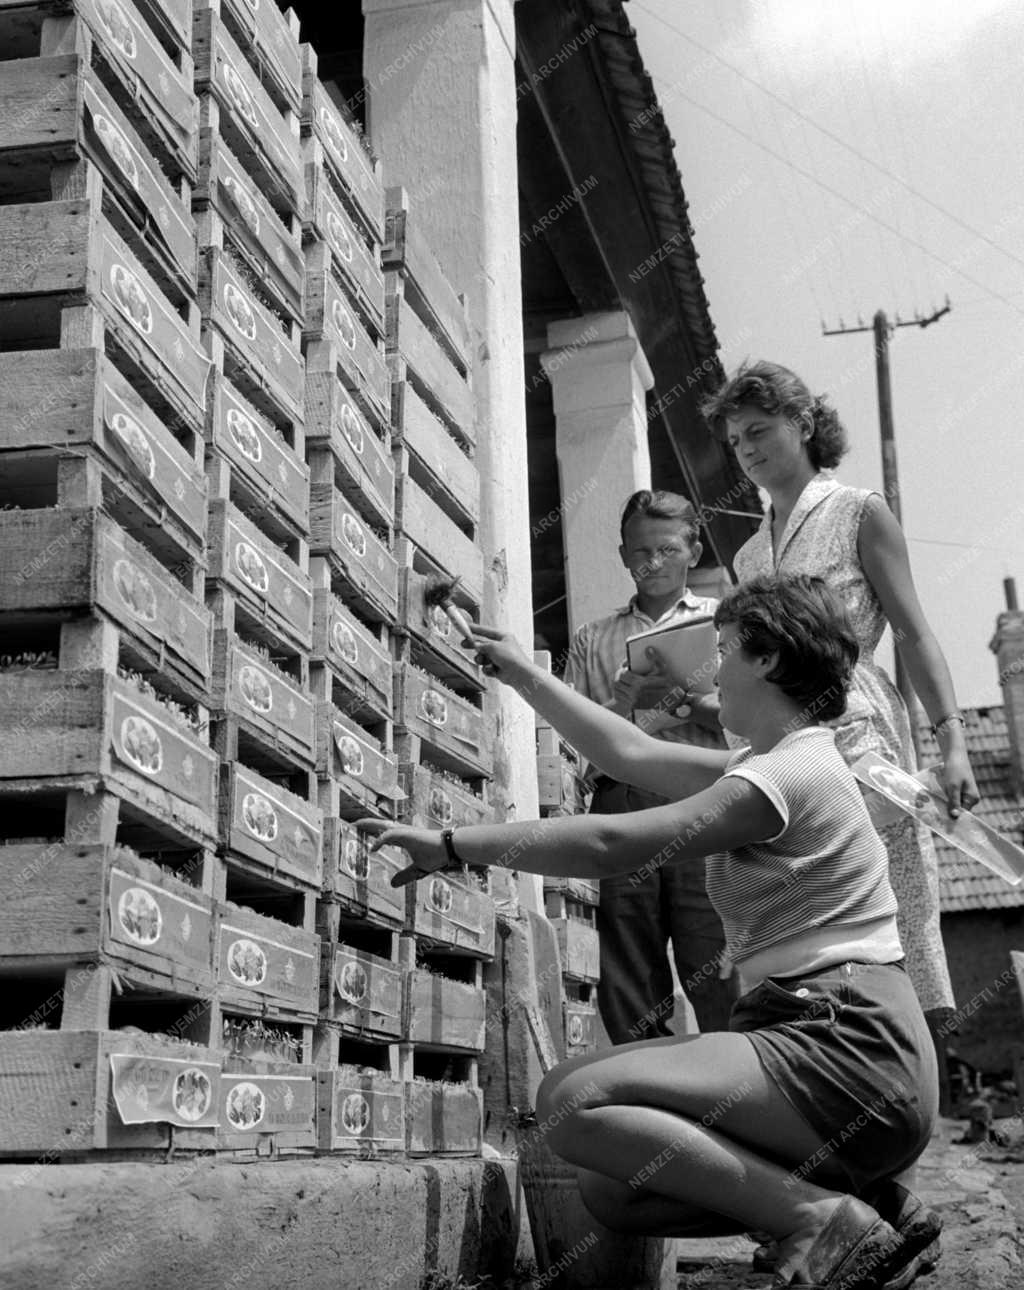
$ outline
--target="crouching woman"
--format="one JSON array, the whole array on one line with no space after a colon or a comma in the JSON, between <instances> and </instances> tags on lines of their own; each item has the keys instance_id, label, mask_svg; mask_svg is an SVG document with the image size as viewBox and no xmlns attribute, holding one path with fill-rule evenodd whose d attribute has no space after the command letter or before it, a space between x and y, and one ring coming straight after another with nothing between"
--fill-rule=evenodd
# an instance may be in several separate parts
<instances>
[{"instance_id":1,"label":"crouching woman","mask_svg":"<svg viewBox=\"0 0 1024 1290\"><path fill-rule=\"evenodd\" d=\"M602 878L663 864L707 864L707 881L743 991L726 1031L644 1041L566 1061L546 1076L538 1093L538 1117L551 1124L549 1146L578 1169L582 1199L597 1219L616 1230L670 1237L761 1229L780 1242L775 1284L867 1290L898 1274L937 1233L937 1220L893 1180L919 1156L929 1139L937 1107L937 1075L930 1033L903 965L885 849L871 826L859 789L823 723L841 715L857 654L856 638L841 606L818 578L757 579L728 595L718 607L720 720L749 745L735 753L662 742L565 687L530 663L507 634L480 627L474 641L490 672L514 687L582 753L610 777L675 800L631 815L577 817L459 828L453 835L362 820L377 842L405 847L413 863L395 881L413 881L456 860L544 874Z\"/></svg>"}]
</instances>

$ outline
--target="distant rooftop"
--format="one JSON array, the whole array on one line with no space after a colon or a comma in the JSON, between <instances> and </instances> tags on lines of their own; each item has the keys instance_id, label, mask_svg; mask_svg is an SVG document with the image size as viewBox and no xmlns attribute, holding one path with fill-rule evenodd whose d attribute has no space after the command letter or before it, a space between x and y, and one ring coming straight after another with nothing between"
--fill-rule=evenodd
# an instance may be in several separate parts
<instances>
[{"instance_id":1,"label":"distant rooftop","mask_svg":"<svg viewBox=\"0 0 1024 1290\"><path fill-rule=\"evenodd\" d=\"M981 798L973 813L1017 844L1024 846L1024 796L1012 791L1009 738L1003 706L964 709L967 748ZM939 864L941 913L1024 907L1024 883L1015 888L935 835ZM928 724L921 725L921 762L925 764L941 761L941 752Z\"/></svg>"}]
</instances>

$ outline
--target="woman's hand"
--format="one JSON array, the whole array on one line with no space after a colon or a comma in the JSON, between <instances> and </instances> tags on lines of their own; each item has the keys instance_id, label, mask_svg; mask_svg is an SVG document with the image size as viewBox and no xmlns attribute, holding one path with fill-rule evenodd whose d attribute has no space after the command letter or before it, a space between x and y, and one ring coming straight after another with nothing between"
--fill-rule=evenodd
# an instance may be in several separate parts
<instances>
[{"instance_id":1,"label":"woman's hand","mask_svg":"<svg viewBox=\"0 0 1024 1290\"><path fill-rule=\"evenodd\" d=\"M356 827L375 838L369 848L370 852L379 850L382 846L391 845L404 849L412 860L412 864L394 875L391 880L392 887L404 886L446 866L448 857L439 831L395 825L387 821L375 818L356 820Z\"/></svg>"},{"instance_id":2,"label":"woman's hand","mask_svg":"<svg viewBox=\"0 0 1024 1290\"><path fill-rule=\"evenodd\" d=\"M472 626L473 638L472 642L485 673L511 685L532 667L532 662L511 633L474 622Z\"/></svg>"},{"instance_id":3,"label":"woman's hand","mask_svg":"<svg viewBox=\"0 0 1024 1290\"><path fill-rule=\"evenodd\" d=\"M980 796L964 744L961 738L958 746L945 751L943 768L941 777L945 788L949 812L952 818L959 816L961 808L970 810L979 802Z\"/></svg>"}]
</instances>

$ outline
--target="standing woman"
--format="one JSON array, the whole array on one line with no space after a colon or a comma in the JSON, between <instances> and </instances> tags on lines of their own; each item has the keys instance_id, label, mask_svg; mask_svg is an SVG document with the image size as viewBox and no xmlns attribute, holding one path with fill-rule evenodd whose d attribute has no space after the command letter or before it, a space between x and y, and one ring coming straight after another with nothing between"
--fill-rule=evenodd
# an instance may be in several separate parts
<instances>
[{"instance_id":1,"label":"standing woman","mask_svg":"<svg viewBox=\"0 0 1024 1290\"><path fill-rule=\"evenodd\" d=\"M769 494L772 504L759 529L737 553L733 566L741 583L770 573L805 574L820 576L845 604L861 650L844 716L834 723L837 746L848 764L870 750L910 771L917 770L907 710L893 682L872 657L887 623L891 626L903 662L937 734L944 761L944 779L951 816L980 800L966 751L963 725L945 658L921 608L913 582L904 535L880 493L839 484L828 472L848 450L846 431L829 402L811 393L796 374L777 364L762 361L741 367L701 408L717 436L730 445L745 476ZM908 818L879 831L889 855L891 880L899 906L898 922L909 974L933 1031L950 1015L954 1003L940 930L937 858L929 831Z\"/></svg>"}]
</instances>

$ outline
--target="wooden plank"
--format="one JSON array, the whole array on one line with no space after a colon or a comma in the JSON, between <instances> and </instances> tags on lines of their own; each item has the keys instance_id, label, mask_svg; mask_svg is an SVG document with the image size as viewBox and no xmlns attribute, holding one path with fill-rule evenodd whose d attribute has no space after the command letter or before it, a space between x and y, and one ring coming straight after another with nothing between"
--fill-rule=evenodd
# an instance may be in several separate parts
<instances>
[{"instance_id":1,"label":"wooden plank","mask_svg":"<svg viewBox=\"0 0 1024 1290\"><path fill-rule=\"evenodd\" d=\"M596 982L600 976L598 934L595 927L588 923L572 917L550 920L555 927L564 976L586 982Z\"/></svg>"},{"instance_id":2,"label":"wooden plank","mask_svg":"<svg viewBox=\"0 0 1024 1290\"><path fill-rule=\"evenodd\" d=\"M200 271L200 301L204 314L218 331L232 360L240 366L247 382L264 391L281 409L284 419L301 423L304 416L305 367L299 347L282 330L275 317L256 298L221 250L209 248L203 253Z\"/></svg>"},{"instance_id":3,"label":"wooden plank","mask_svg":"<svg viewBox=\"0 0 1024 1290\"><path fill-rule=\"evenodd\" d=\"M486 998L483 990L467 983L450 979L424 969L413 969L408 976L405 1040L420 1046L427 1045L431 1048L482 1051L484 1044L486 1013Z\"/></svg>"},{"instance_id":4,"label":"wooden plank","mask_svg":"<svg viewBox=\"0 0 1024 1290\"><path fill-rule=\"evenodd\" d=\"M284 222L238 160L233 155L218 131L206 127L199 136L199 180L195 194L196 202L207 202L219 213L233 245L259 280L286 308L296 320L302 317L305 268L300 238Z\"/></svg>"},{"instance_id":5,"label":"wooden plank","mask_svg":"<svg viewBox=\"0 0 1024 1290\"><path fill-rule=\"evenodd\" d=\"M427 493L409 477L401 479L398 491L397 522L399 529L435 563L452 575L460 578L468 596L477 603L482 603L484 584L484 554L471 537L464 534Z\"/></svg>"},{"instance_id":6,"label":"wooden plank","mask_svg":"<svg viewBox=\"0 0 1024 1290\"><path fill-rule=\"evenodd\" d=\"M220 108L220 128L233 152L256 179L273 204L301 213L304 199L304 181L298 155L298 141L286 120L259 80L220 18L209 9L196 13L193 30L196 84L212 91Z\"/></svg>"},{"instance_id":7,"label":"wooden plank","mask_svg":"<svg viewBox=\"0 0 1024 1290\"><path fill-rule=\"evenodd\" d=\"M383 349L365 327L359 315L332 273L322 270L307 272L305 290L305 321L304 336L308 339L330 341L342 378L347 386L377 411L388 422L391 409L391 380Z\"/></svg>"},{"instance_id":8,"label":"wooden plank","mask_svg":"<svg viewBox=\"0 0 1024 1290\"><path fill-rule=\"evenodd\" d=\"M320 238L332 253L332 267L351 290L358 305L379 334L384 335L385 297L384 276L378 259L367 246L363 236L339 199L323 168L308 158L309 146L305 168L308 223L306 227L307 242Z\"/></svg>"},{"instance_id":9,"label":"wooden plank","mask_svg":"<svg viewBox=\"0 0 1024 1290\"><path fill-rule=\"evenodd\" d=\"M215 634L211 688L211 707L238 720L243 728L271 747L280 749L286 755L312 767L315 757L315 725L313 700L292 679L275 667L255 650L231 634L219 629Z\"/></svg>"},{"instance_id":10,"label":"wooden plank","mask_svg":"<svg viewBox=\"0 0 1024 1290\"><path fill-rule=\"evenodd\" d=\"M334 371L317 371L306 368L306 439L309 444L328 445L335 459L335 481L353 504L379 524L390 528L394 518L395 469L387 446L369 426L354 399L337 379Z\"/></svg>"},{"instance_id":11,"label":"wooden plank","mask_svg":"<svg viewBox=\"0 0 1024 1290\"><path fill-rule=\"evenodd\" d=\"M312 584L307 574L277 548L229 502L213 501L209 508L209 577L223 582L247 609L276 637L307 653L312 643Z\"/></svg>"},{"instance_id":12,"label":"wooden plank","mask_svg":"<svg viewBox=\"0 0 1024 1290\"><path fill-rule=\"evenodd\" d=\"M216 1147L237 1152L249 1150L255 1155L272 1154L316 1147L317 1072L313 1066L283 1064L261 1070L240 1069L254 1064L226 1057L220 1080L219 1109L219 1127L216 1136Z\"/></svg>"},{"instance_id":13,"label":"wooden plank","mask_svg":"<svg viewBox=\"0 0 1024 1290\"><path fill-rule=\"evenodd\" d=\"M229 902L218 905L216 960L220 1000L233 1009L239 1006L260 1009L266 1007L279 1014L314 1021L318 1013L319 937Z\"/></svg>"},{"instance_id":14,"label":"wooden plank","mask_svg":"<svg viewBox=\"0 0 1024 1290\"><path fill-rule=\"evenodd\" d=\"M329 553L351 591L351 597L365 614L393 622L398 606L397 581L397 563L387 548L358 516L345 497L330 484L313 483L311 487L310 522L312 550Z\"/></svg>"},{"instance_id":15,"label":"wooden plank","mask_svg":"<svg viewBox=\"0 0 1024 1290\"><path fill-rule=\"evenodd\" d=\"M235 763L226 767L222 778L221 831L226 849L253 861L275 877L281 875L319 891L323 878L323 822L319 809L241 764Z\"/></svg>"},{"instance_id":16,"label":"wooden plank","mask_svg":"<svg viewBox=\"0 0 1024 1290\"><path fill-rule=\"evenodd\" d=\"M409 663L400 663L396 668L395 711L396 726L414 734L427 743L443 761L451 763L453 769L470 776L488 773L491 763L488 740L485 733L483 711L463 697L445 689L435 679Z\"/></svg>"},{"instance_id":17,"label":"wooden plank","mask_svg":"<svg viewBox=\"0 0 1024 1290\"><path fill-rule=\"evenodd\" d=\"M443 776L427 767L412 763L401 763L399 767L401 781L407 796L402 806L402 821L419 828L452 828L493 822L495 811L482 798L471 792L470 788Z\"/></svg>"},{"instance_id":18,"label":"wooden plank","mask_svg":"<svg viewBox=\"0 0 1024 1290\"><path fill-rule=\"evenodd\" d=\"M325 982L327 1014L330 1019L351 1032L383 1038L397 1039L402 1035L404 971L399 965L365 951L339 944L330 948L326 963Z\"/></svg>"},{"instance_id":19,"label":"wooden plank","mask_svg":"<svg viewBox=\"0 0 1024 1290\"><path fill-rule=\"evenodd\" d=\"M397 439L408 447L422 465L457 504L467 518L476 524L480 516L480 489L479 472L473 459L421 399L410 382L396 379L392 386L392 410Z\"/></svg>"},{"instance_id":20,"label":"wooden plank","mask_svg":"<svg viewBox=\"0 0 1024 1290\"><path fill-rule=\"evenodd\" d=\"M296 531L308 532L309 469L294 451L221 372L215 372L209 418L207 424L207 440L231 465L246 483L250 499L279 512Z\"/></svg>"},{"instance_id":21,"label":"wooden plank","mask_svg":"<svg viewBox=\"0 0 1024 1290\"><path fill-rule=\"evenodd\" d=\"M422 398L462 436L475 443L475 404L470 388L439 343L413 311L403 294L394 274L386 274L387 350L402 355Z\"/></svg>"},{"instance_id":22,"label":"wooden plank","mask_svg":"<svg viewBox=\"0 0 1024 1290\"><path fill-rule=\"evenodd\" d=\"M0 206L0 293L2 297L82 293L89 287L89 266L98 257L99 211L93 199L88 197L69 201L19 204Z\"/></svg>"},{"instance_id":23,"label":"wooden plank","mask_svg":"<svg viewBox=\"0 0 1024 1290\"><path fill-rule=\"evenodd\" d=\"M390 718L393 707L392 680L392 659L386 647L328 590L319 588L314 593L313 659L327 662L346 691L370 711Z\"/></svg>"},{"instance_id":24,"label":"wooden plank","mask_svg":"<svg viewBox=\"0 0 1024 1290\"><path fill-rule=\"evenodd\" d=\"M406 1085L407 1151L414 1155L480 1155L482 1140L482 1094L480 1090L464 1085L438 1083L416 1080Z\"/></svg>"},{"instance_id":25,"label":"wooden plank","mask_svg":"<svg viewBox=\"0 0 1024 1290\"><path fill-rule=\"evenodd\" d=\"M256 0L220 0L219 6L214 4L232 27L240 48L250 47L260 67L261 74L274 86L275 92L295 112L300 111L302 100L302 66L298 39L287 18L274 3L260 3Z\"/></svg>"},{"instance_id":26,"label":"wooden plank","mask_svg":"<svg viewBox=\"0 0 1024 1290\"><path fill-rule=\"evenodd\" d=\"M459 951L483 958L493 957L495 942L495 914L493 899L469 876L448 872L432 875L430 879L411 885L408 889L407 919L413 933L453 952Z\"/></svg>"},{"instance_id":27,"label":"wooden plank","mask_svg":"<svg viewBox=\"0 0 1024 1290\"><path fill-rule=\"evenodd\" d=\"M404 891L391 887L391 878L407 864L405 853L395 848L385 847L370 853L365 838L354 825L335 818L327 818L324 823L324 889L332 893L345 909L374 922L399 927L405 920L406 898Z\"/></svg>"},{"instance_id":28,"label":"wooden plank","mask_svg":"<svg viewBox=\"0 0 1024 1290\"><path fill-rule=\"evenodd\" d=\"M54 160L75 155L79 134L79 125L84 103L83 62L76 54L52 57L13 59L5 63L4 75L0 83L0 148L6 152L17 149L45 149Z\"/></svg>"},{"instance_id":29,"label":"wooden plank","mask_svg":"<svg viewBox=\"0 0 1024 1290\"><path fill-rule=\"evenodd\" d=\"M379 1152L401 1152L405 1149L404 1084L385 1075L344 1067L318 1071L318 1106L317 1119L319 1148L325 1151L360 1152L370 1149Z\"/></svg>"}]
</instances>

